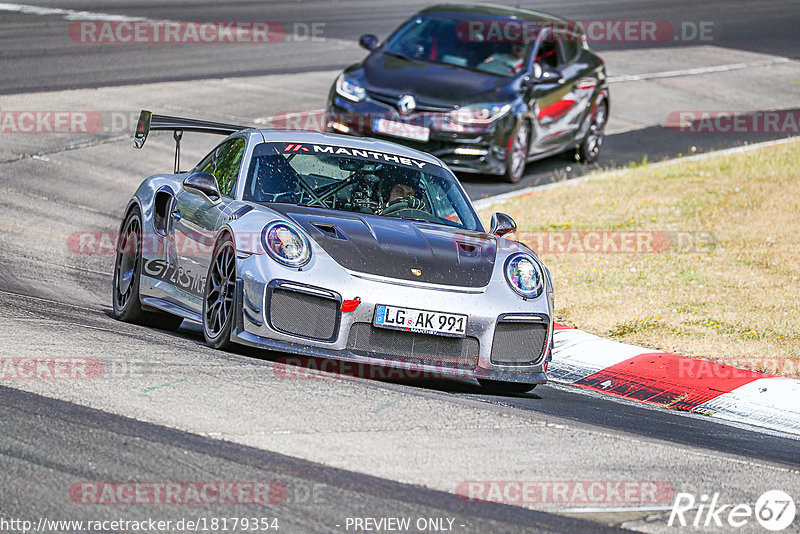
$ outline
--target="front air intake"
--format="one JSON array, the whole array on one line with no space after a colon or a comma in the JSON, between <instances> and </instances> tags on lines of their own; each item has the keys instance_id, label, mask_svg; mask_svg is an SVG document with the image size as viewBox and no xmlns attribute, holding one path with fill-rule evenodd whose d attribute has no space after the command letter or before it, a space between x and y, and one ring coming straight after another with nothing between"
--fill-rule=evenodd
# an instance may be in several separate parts
<instances>
[{"instance_id":1,"label":"front air intake","mask_svg":"<svg viewBox=\"0 0 800 534\"><path fill-rule=\"evenodd\" d=\"M548 324L539 322L506 322L500 321L497 325L492 346L491 357L491 363L501 365L532 365L540 362L544 354L548 337Z\"/></svg>"},{"instance_id":2,"label":"front air intake","mask_svg":"<svg viewBox=\"0 0 800 534\"><path fill-rule=\"evenodd\" d=\"M337 337L340 313L340 301L332 296L326 296L293 289L284 286L272 287L268 296L268 318L270 326L279 332L306 338L325 341L332 341Z\"/></svg>"}]
</instances>

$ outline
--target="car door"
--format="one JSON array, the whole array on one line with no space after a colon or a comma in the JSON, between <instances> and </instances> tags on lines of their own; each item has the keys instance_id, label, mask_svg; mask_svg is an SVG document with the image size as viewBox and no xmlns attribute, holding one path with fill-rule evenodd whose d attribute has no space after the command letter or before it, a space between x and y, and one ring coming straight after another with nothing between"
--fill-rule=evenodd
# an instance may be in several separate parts
<instances>
[{"instance_id":1,"label":"car door","mask_svg":"<svg viewBox=\"0 0 800 534\"><path fill-rule=\"evenodd\" d=\"M563 113L558 128L564 132L562 139L554 139L554 141L562 141L565 145L575 144L581 140L575 138L579 131L592 103L593 95L595 94L598 81L596 75L587 62L584 55L586 51L582 34L574 33L565 31L556 35L562 52L562 63L558 66L563 77L566 92L562 98L559 113Z\"/></svg>"},{"instance_id":2,"label":"car door","mask_svg":"<svg viewBox=\"0 0 800 534\"><path fill-rule=\"evenodd\" d=\"M579 114L580 104L576 89L581 79L581 70L576 60L579 55L580 39L566 32L554 32L546 30L540 38L533 52L531 68L532 76L537 82L532 87L529 97L529 105L534 124L534 136L531 154L554 151L572 142L577 127L576 118Z\"/></svg>"},{"instance_id":3,"label":"car door","mask_svg":"<svg viewBox=\"0 0 800 534\"><path fill-rule=\"evenodd\" d=\"M227 206L233 199L232 195L241 170L242 158L245 151L246 142L244 138L236 137L223 142L208 154L195 168L192 172L207 172L214 175L221 195L218 201L211 202L202 195L182 189L176 196L172 217L177 260L177 267L173 282L179 290L183 291L194 312L200 312L202 307L201 299L217 233Z\"/></svg>"}]
</instances>

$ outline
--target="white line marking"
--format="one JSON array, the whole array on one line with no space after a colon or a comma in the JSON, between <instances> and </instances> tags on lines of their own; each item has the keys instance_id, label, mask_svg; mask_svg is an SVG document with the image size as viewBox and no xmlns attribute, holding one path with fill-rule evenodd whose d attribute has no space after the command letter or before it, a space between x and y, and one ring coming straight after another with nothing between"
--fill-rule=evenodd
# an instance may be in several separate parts
<instances>
[{"instance_id":1,"label":"white line marking","mask_svg":"<svg viewBox=\"0 0 800 534\"><path fill-rule=\"evenodd\" d=\"M699 75L718 72L724 72L749 68L755 68L787 63L793 60L787 58L782 57L747 63L739 63L706 67L652 73L612 76L607 78L608 83L614 83L634 81L643 81L653 79Z\"/></svg>"},{"instance_id":2,"label":"white line marking","mask_svg":"<svg viewBox=\"0 0 800 534\"><path fill-rule=\"evenodd\" d=\"M62 16L64 19L72 21L98 21L121 22L151 22L155 23L186 22L188 21L161 20L157 20L145 17L136 17L95 12L83 11L79 11L57 8L50 8L32 5L9 3L0 3L0 11L15 12L34 15L45 16ZM333 38L329 39L325 38L323 42L329 44L335 44L339 45L343 44L352 45L356 44L351 40L339 39ZM307 36L286 32L286 42L291 42L307 38ZM214 25L213 21L206 24Z\"/></svg>"},{"instance_id":3,"label":"white line marking","mask_svg":"<svg viewBox=\"0 0 800 534\"><path fill-rule=\"evenodd\" d=\"M666 160L647 165L651 168L656 168L686 161L692 162L712 157L746 152L757 149L791 143L800 140L800 136L795 136L786 138L735 147L699 154Z\"/></svg>"},{"instance_id":4,"label":"white line marking","mask_svg":"<svg viewBox=\"0 0 800 534\"><path fill-rule=\"evenodd\" d=\"M51 8L22 4L4 3L0 3L0 11L6 11L43 16L61 16L67 20L88 20L111 21L145 21L150 19L139 17L133 17L127 16L93 12L69 10L70 9Z\"/></svg>"}]
</instances>

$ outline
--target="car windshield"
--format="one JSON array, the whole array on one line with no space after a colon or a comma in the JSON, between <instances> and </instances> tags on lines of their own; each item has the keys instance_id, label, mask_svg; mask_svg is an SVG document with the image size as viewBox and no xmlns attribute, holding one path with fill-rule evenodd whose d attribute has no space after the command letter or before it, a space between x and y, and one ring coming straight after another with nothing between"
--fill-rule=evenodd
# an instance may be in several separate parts
<instances>
[{"instance_id":1,"label":"car windshield","mask_svg":"<svg viewBox=\"0 0 800 534\"><path fill-rule=\"evenodd\" d=\"M329 145L311 144L261 143L255 147L249 168L243 200L268 203L284 203L352 212L422 221L472 230L480 230L479 220L454 176L438 165L407 157L381 152Z\"/></svg>"},{"instance_id":2,"label":"car windshield","mask_svg":"<svg viewBox=\"0 0 800 534\"><path fill-rule=\"evenodd\" d=\"M512 77L521 74L532 43L535 39L538 27L525 24L525 31L510 29L508 19L495 19L459 20L421 15L412 19L393 36L386 45L385 52L392 55L434 63L451 65L471 70L507 77Z\"/></svg>"}]
</instances>

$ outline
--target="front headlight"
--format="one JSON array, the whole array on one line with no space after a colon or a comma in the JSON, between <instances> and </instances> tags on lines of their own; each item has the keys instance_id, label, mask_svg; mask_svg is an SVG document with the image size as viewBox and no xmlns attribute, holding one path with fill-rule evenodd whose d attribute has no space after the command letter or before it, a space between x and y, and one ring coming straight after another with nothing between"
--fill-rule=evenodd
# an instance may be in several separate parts
<instances>
[{"instance_id":1,"label":"front headlight","mask_svg":"<svg viewBox=\"0 0 800 534\"><path fill-rule=\"evenodd\" d=\"M488 103L483 104L475 104L466 106L452 111L447 114L451 121L458 124L477 125L487 125L497 120L509 112L512 104Z\"/></svg>"},{"instance_id":2,"label":"front headlight","mask_svg":"<svg viewBox=\"0 0 800 534\"><path fill-rule=\"evenodd\" d=\"M366 96L366 92L364 88L359 85L352 78L348 78L345 74L341 74L336 82L336 93L349 100L356 102L362 101Z\"/></svg>"},{"instance_id":3,"label":"front headlight","mask_svg":"<svg viewBox=\"0 0 800 534\"><path fill-rule=\"evenodd\" d=\"M311 250L307 239L302 232L290 224L282 221L274 221L264 228L261 235L262 244L267 253L277 262L290 267L298 268L308 263L311 257Z\"/></svg>"},{"instance_id":4,"label":"front headlight","mask_svg":"<svg viewBox=\"0 0 800 534\"><path fill-rule=\"evenodd\" d=\"M505 265L505 273L506 279L509 284L517 293L526 298L532 298L536 297L541 293L544 281L541 269L537 262L529 255L522 253L517 253L508 258Z\"/></svg>"}]
</instances>

